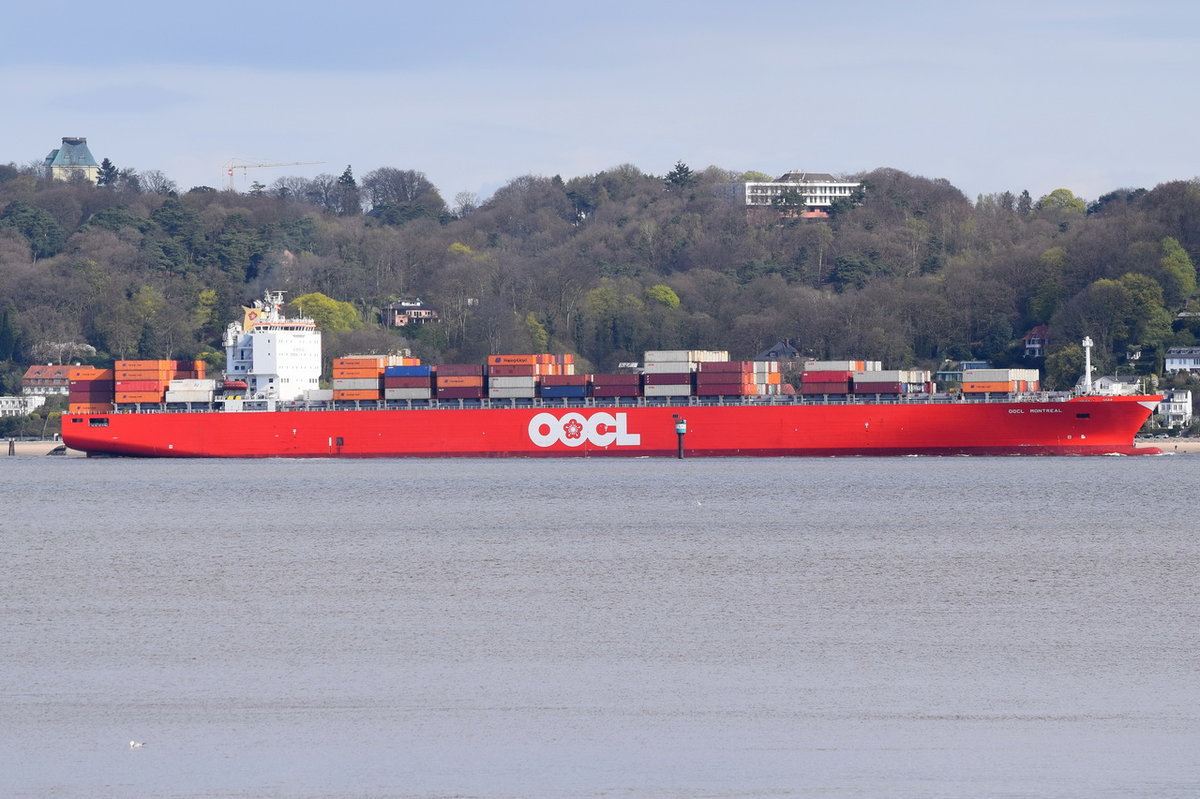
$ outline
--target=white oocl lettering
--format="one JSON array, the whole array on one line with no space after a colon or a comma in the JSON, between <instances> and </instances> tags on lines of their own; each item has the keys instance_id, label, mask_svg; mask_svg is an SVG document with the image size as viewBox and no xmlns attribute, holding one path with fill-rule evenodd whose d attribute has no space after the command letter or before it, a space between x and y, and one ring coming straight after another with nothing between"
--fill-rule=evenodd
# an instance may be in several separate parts
<instances>
[{"instance_id":1,"label":"white oocl lettering","mask_svg":"<svg viewBox=\"0 0 1200 799\"><path fill-rule=\"evenodd\" d=\"M531 440L535 445L545 448L560 442L570 447L578 447L586 442L598 446L640 446L640 434L627 433L626 413L611 414L606 412L597 412L586 416L572 411L559 418L546 411L534 416L529 422L528 433Z\"/></svg>"}]
</instances>

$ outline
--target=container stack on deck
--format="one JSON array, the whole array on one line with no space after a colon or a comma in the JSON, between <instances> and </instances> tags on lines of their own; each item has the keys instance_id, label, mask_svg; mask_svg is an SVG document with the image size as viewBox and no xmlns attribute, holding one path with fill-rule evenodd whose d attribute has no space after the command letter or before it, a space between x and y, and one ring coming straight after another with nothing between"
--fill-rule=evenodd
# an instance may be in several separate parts
<instances>
[{"instance_id":1,"label":"container stack on deck","mask_svg":"<svg viewBox=\"0 0 1200 799\"><path fill-rule=\"evenodd\" d=\"M487 357L488 397L499 399L533 398L539 395L539 389L548 385L556 389L570 389L578 387L574 372L574 358L571 354L559 355L542 353L538 354L520 354L492 355ZM551 396L576 396L568 390L564 393L551 391ZM558 378L571 378L564 381ZM546 384L548 378L552 383Z\"/></svg>"},{"instance_id":2,"label":"container stack on deck","mask_svg":"<svg viewBox=\"0 0 1200 799\"><path fill-rule=\"evenodd\" d=\"M915 370L885 370L875 369L855 371L852 376L852 392L857 395L896 395L916 393L932 393L933 388L930 372Z\"/></svg>"},{"instance_id":3,"label":"container stack on deck","mask_svg":"<svg viewBox=\"0 0 1200 799\"><path fill-rule=\"evenodd\" d=\"M643 366L643 395L649 397L676 397L693 395L695 388L695 375L701 363L726 363L730 360L727 351L690 350L654 350L645 352L645 358Z\"/></svg>"},{"instance_id":4,"label":"container stack on deck","mask_svg":"<svg viewBox=\"0 0 1200 799\"><path fill-rule=\"evenodd\" d=\"M1040 387L1040 375L1037 369L990 369L968 369L963 371L962 390L963 394L972 394L1037 392Z\"/></svg>"},{"instance_id":5,"label":"container stack on deck","mask_svg":"<svg viewBox=\"0 0 1200 799\"><path fill-rule=\"evenodd\" d=\"M395 355L358 355L335 359L333 363L333 388L332 399L337 400L378 400L383 398L386 370L392 366L403 366L419 364L419 360Z\"/></svg>"},{"instance_id":6,"label":"container stack on deck","mask_svg":"<svg viewBox=\"0 0 1200 799\"><path fill-rule=\"evenodd\" d=\"M68 412L73 413L101 413L112 410L112 405L115 401L115 377L113 369L101 369L93 367L73 367L68 370L69 389L68 400Z\"/></svg>"}]
</instances>

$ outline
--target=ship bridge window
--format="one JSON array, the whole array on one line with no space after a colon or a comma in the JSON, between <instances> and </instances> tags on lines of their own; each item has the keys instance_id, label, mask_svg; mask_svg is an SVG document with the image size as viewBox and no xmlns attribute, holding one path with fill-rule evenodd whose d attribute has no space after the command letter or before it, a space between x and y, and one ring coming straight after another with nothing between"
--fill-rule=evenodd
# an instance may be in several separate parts
<instances>
[{"instance_id":1,"label":"ship bridge window","mask_svg":"<svg viewBox=\"0 0 1200 799\"><path fill-rule=\"evenodd\" d=\"M89 427L105 427L109 426L109 419L106 417L94 417L89 419Z\"/></svg>"}]
</instances>

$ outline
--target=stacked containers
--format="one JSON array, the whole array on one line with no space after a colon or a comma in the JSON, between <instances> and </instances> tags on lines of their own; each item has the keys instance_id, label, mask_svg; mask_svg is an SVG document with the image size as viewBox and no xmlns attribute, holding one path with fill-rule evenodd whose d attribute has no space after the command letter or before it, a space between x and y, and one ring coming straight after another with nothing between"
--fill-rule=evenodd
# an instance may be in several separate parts
<instances>
[{"instance_id":1,"label":"stacked containers","mask_svg":"<svg viewBox=\"0 0 1200 799\"><path fill-rule=\"evenodd\" d=\"M484 369L482 365L460 364L440 364L433 367L435 395L439 399L479 399L484 397Z\"/></svg>"},{"instance_id":2,"label":"stacked containers","mask_svg":"<svg viewBox=\"0 0 1200 799\"><path fill-rule=\"evenodd\" d=\"M691 396L694 391L694 375L700 363L728 362L728 351L687 350L653 350L645 352L643 367L643 394L648 397L668 397Z\"/></svg>"},{"instance_id":3,"label":"stacked containers","mask_svg":"<svg viewBox=\"0 0 1200 799\"><path fill-rule=\"evenodd\" d=\"M897 395L909 393L919 393L926 390L930 382L930 375L929 371L903 370L889 370L872 369L855 371L853 375L853 389L855 394L876 394Z\"/></svg>"},{"instance_id":4,"label":"stacked containers","mask_svg":"<svg viewBox=\"0 0 1200 799\"><path fill-rule=\"evenodd\" d=\"M963 371L962 386L963 393L1014 393L1039 390L1040 376L1038 370L1030 369L968 369Z\"/></svg>"},{"instance_id":5,"label":"stacked containers","mask_svg":"<svg viewBox=\"0 0 1200 799\"><path fill-rule=\"evenodd\" d=\"M388 364L389 356L351 356L333 359L333 400L378 400L382 398L382 383L384 370Z\"/></svg>"},{"instance_id":6,"label":"stacked containers","mask_svg":"<svg viewBox=\"0 0 1200 799\"><path fill-rule=\"evenodd\" d=\"M641 376L634 373L611 373L609 374L592 374L591 379L591 392L594 397L608 398L629 397L636 397L641 396Z\"/></svg>"},{"instance_id":7,"label":"stacked containers","mask_svg":"<svg viewBox=\"0 0 1200 799\"><path fill-rule=\"evenodd\" d=\"M383 394L385 399L394 400L429 399L433 397L433 369L427 365L391 365L384 368L383 383Z\"/></svg>"},{"instance_id":8,"label":"stacked containers","mask_svg":"<svg viewBox=\"0 0 1200 799\"><path fill-rule=\"evenodd\" d=\"M572 354L557 355L546 353L533 354L512 354L492 355L487 357L487 394L489 398L503 399L532 398L539 395L539 387L546 378L574 376L574 359ZM550 395L541 396L555 396L554 391Z\"/></svg>"},{"instance_id":9,"label":"stacked containers","mask_svg":"<svg viewBox=\"0 0 1200 799\"><path fill-rule=\"evenodd\" d=\"M164 401L165 394L172 380L204 379L205 364L201 361L153 360L117 360L114 369L114 393L116 403L159 403Z\"/></svg>"},{"instance_id":10,"label":"stacked containers","mask_svg":"<svg viewBox=\"0 0 1200 799\"><path fill-rule=\"evenodd\" d=\"M91 367L73 367L68 370L69 391L68 400L68 412L73 413L101 413L111 411L115 396L114 370Z\"/></svg>"},{"instance_id":11,"label":"stacked containers","mask_svg":"<svg viewBox=\"0 0 1200 799\"><path fill-rule=\"evenodd\" d=\"M541 377L539 388L539 395L544 398L583 398L588 396L588 391L592 376L586 375L565 374L563 375L546 375Z\"/></svg>"},{"instance_id":12,"label":"stacked containers","mask_svg":"<svg viewBox=\"0 0 1200 799\"><path fill-rule=\"evenodd\" d=\"M702 396L749 396L779 394L781 385L778 361L711 361L697 363L695 394Z\"/></svg>"},{"instance_id":13,"label":"stacked containers","mask_svg":"<svg viewBox=\"0 0 1200 799\"><path fill-rule=\"evenodd\" d=\"M850 393L852 379L855 372L880 369L880 362L869 362L854 360L828 360L824 361L810 360L805 362L805 368L801 375L801 395L844 395Z\"/></svg>"}]
</instances>

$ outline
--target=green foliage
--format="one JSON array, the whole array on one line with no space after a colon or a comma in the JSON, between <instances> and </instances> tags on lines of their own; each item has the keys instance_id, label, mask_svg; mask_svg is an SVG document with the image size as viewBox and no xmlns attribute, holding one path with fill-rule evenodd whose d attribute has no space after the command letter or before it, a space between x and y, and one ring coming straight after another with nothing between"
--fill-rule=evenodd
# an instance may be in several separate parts
<instances>
[{"instance_id":1,"label":"green foliage","mask_svg":"<svg viewBox=\"0 0 1200 799\"><path fill-rule=\"evenodd\" d=\"M100 165L97 177L97 186L112 186L116 184L119 175L119 171L115 165L105 156Z\"/></svg>"},{"instance_id":2,"label":"green foliage","mask_svg":"<svg viewBox=\"0 0 1200 799\"><path fill-rule=\"evenodd\" d=\"M28 243L35 259L48 258L62 251L67 236L53 215L24 201L16 200L9 203L0 214L0 230L6 227L12 228L22 235Z\"/></svg>"},{"instance_id":3,"label":"green foliage","mask_svg":"<svg viewBox=\"0 0 1200 799\"><path fill-rule=\"evenodd\" d=\"M676 190L681 190L689 188L696 183L696 178L691 169L683 161L678 161L670 172L668 172L664 179L669 189Z\"/></svg>"},{"instance_id":4,"label":"green foliage","mask_svg":"<svg viewBox=\"0 0 1200 799\"><path fill-rule=\"evenodd\" d=\"M545 327L538 320L534 313L530 312L525 315L524 320L524 325L527 333L531 341L534 352L543 353L548 352L550 347L550 337Z\"/></svg>"},{"instance_id":5,"label":"green foliage","mask_svg":"<svg viewBox=\"0 0 1200 799\"><path fill-rule=\"evenodd\" d=\"M1073 213L1084 214L1087 210L1087 205L1083 200L1077 197L1070 191L1064 188L1059 188L1039 199L1036 206L1038 210L1055 210Z\"/></svg>"},{"instance_id":6,"label":"green foliage","mask_svg":"<svg viewBox=\"0 0 1200 799\"><path fill-rule=\"evenodd\" d=\"M319 292L301 295L290 302L297 312L314 320L321 331L333 333L351 331L363 327L363 323L355 307L349 303L335 300Z\"/></svg>"},{"instance_id":7,"label":"green foliage","mask_svg":"<svg viewBox=\"0 0 1200 799\"><path fill-rule=\"evenodd\" d=\"M681 303L677 294L670 287L661 284L657 284L646 289L644 293L646 300L660 304L672 310L678 309Z\"/></svg>"}]
</instances>

